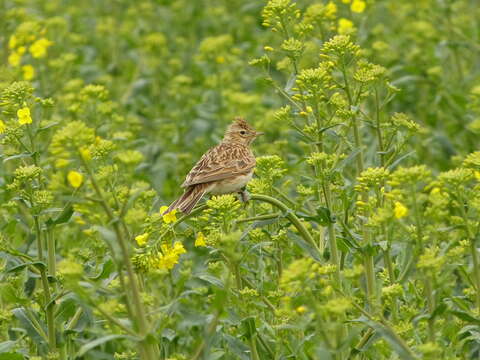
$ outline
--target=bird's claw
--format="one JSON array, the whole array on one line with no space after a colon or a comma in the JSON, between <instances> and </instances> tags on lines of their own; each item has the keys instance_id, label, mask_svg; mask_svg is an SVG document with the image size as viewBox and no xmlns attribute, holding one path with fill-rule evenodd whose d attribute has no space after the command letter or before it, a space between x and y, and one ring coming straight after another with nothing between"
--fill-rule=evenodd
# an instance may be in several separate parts
<instances>
[{"instance_id":1,"label":"bird's claw","mask_svg":"<svg viewBox=\"0 0 480 360\"><path fill-rule=\"evenodd\" d=\"M250 195L246 189L243 189L243 190L239 192L240 196L242 202L245 203L249 201L250 199Z\"/></svg>"}]
</instances>

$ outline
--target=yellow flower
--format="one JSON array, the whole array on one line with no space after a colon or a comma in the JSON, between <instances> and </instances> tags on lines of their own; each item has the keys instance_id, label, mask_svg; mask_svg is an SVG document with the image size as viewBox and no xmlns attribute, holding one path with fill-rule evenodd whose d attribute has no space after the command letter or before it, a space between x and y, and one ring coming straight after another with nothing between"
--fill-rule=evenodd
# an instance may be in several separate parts
<instances>
[{"instance_id":1,"label":"yellow flower","mask_svg":"<svg viewBox=\"0 0 480 360\"><path fill-rule=\"evenodd\" d=\"M0 134L5 132L6 128L6 127L5 123L1 120L0 121Z\"/></svg>"},{"instance_id":2,"label":"yellow flower","mask_svg":"<svg viewBox=\"0 0 480 360\"><path fill-rule=\"evenodd\" d=\"M149 237L149 233L146 233L139 235L135 237L135 241L136 241L138 245L142 247L145 246Z\"/></svg>"},{"instance_id":3,"label":"yellow flower","mask_svg":"<svg viewBox=\"0 0 480 360\"><path fill-rule=\"evenodd\" d=\"M8 59L8 63L12 66L15 67L19 66L19 65L21 61L22 55L17 52L13 52L9 55Z\"/></svg>"},{"instance_id":4,"label":"yellow flower","mask_svg":"<svg viewBox=\"0 0 480 360\"><path fill-rule=\"evenodd\" d=\"M67 159L57 159L55 162L55 166L58 168L62 168L68 165L71 162Z\"/></svg>"},{"instance_id":5,"label":"yellow flower","mask_svg":"<svg viewBox=\"0 0 480 360\"><path fill-rule=\"evenodd\" d=\"M24 106L24 107L18 110L17 113L18 120L21 125L28 124L32 123L32 119L31 117L30 110L28 107Z\"/></svg>"},{"instance_id":6,"label":"yellow flower","mask_svg":"<svg viewBox=\"0 0 480 360\"><path fill-rule=\"evenodd\" d=\"M326 4L325 9L325 16L330 19L334 19L336 17L337 9L337 5L334 3L330 1L330 2Z\"/></svg>"},{"instance_id":7,"label":"yellow flower","mask_svg":"<svg viewBox=\"0 0 480 360\"><path fill-rule=\"evenodd\" d=\"M297 307L296 310L297 313L302 314L306 312L307 310L307 308L306 307L302 305L302 306Z\"/></svg>"},{"instance_id":8,"label":"yellow flower","mask_svg":"<svg viewBox=\"0 0 480 360\"><path fill-rule=\"evenodd\" d=\"M480 181L480 171L475 171L474 174L475 178L479 181Z\"/></svg>"},{"instance_id":9,"label":"yellow flower","mask_svg":"<svg viewBox=\"0 0 480 360\"><path fill-rule=\"evenodd\" d=\"M168 254L163 255L158 259L158 263L157 265L159 269L164 269L169 270L173 268L176 263L177 265L179 257L173 253L166 253Z\"/></svg>"},{"instance_id":10,"label":"yellow flower","mask_svg":"<svg viewBox=\"0 0 480 360\"><path fill-rule=\"evenodd\" d=\"M223 56L217 56L216 59L215 59L218 64L221 64L225 63L225 57Z\"/></svg>"},{"instance_id":11,"label":"yellow flower","mask_svg":"<svg viewBox=\"0 0 480 360\"><path fill-rule=\"evenodd\" d=\"M79 151L81 156L83 160L87 161L91 160L91 154L89 149L85 147L81 147Z\"/></svg>"},{"instance_id":12,"label":"yellow flower","mask_svg":"<svg viewBox=\"0 0 480 360\"><path fill-rule=\"evenodd\" d=\"M176 255L180 255L181 254L186 253L186 251L182 243L180 242L175 242L174 244L173 251Z\"/></svg>"},{"instance_id":13,"label":"yellow flower","mask_svg":"<svg viewBox=\"0 0 480 360\"><path fill-rule=\"evenodd\" d=\"M201 232L200 231L197 235L194 246L195 245L197 247L204 247L206 246L205 237L203 233Z\"/></svg>"},{"instance_id":14,"label":"yellow flower","mask_svg":"<svg viewBox=\"0 0 480 360\"><path fill-rule=\"evenodd\" d=\"M71 186L75 188L79 188L82 185L83 181L83 175L80 173L76 171L69 171L68 176L67 174L67 179Z\"/></svg>"},{"instance_id":15,"label":"yellow flower","mask_svg":"<svg viewBox=\"0 0 480 360\"><path fill-rule=\"evenodd\" d=\"M274 51L274 48L269 46L264 46L264 50L267 51Z\"/></svg>"},{"instance_id":16,"label":"yellow flower","mask_svg":"<svg viewBox=\"0 0 480 360\"><path fill-rule=\"evenodd\" d=\"M8 46L10 49L14 49L17 46L18 42L18 41L15 35L12 35L9 40L8 45Z\"/></svg>"},{"instance_id":17,"label":"yellow flower","mask_svg":"<svg viewBox=\"0 0 480 360\"><path fill-rule=\"evenodd\" d=\"M343 3L348 4L352 1L350 0L342 0Z\"/></svg>"},{"instance_id":18,"label":"yellow flower","mask_svg":"<svg viewBox=\"0 0 480 360\"><path fill-rule=\"evenodd\" d=\"M175 222L177 221L176 214L177 210L175 209L170 212L169 213L162 216L163 220L166 224ZM162 206L160 209L160 213L162 213L162 214L169 208L166 206Z\"/></svg>"},{"instance_id":19,"label":"yellow flower","mask_svg":"<svg viewBox=\"0 0 480 360\"><path fill-rule=\"evenodd\" d=\"M351 5L351 11L356 13L360 13L364 12L366 5L365 1L361 0L353 0L352 4Z\"/></svg>"},{"instance_id":20,"label":"yellow flower","mask_svg":"<svg viewBox=\"0 0 480 360\"><path fill-rule=\"evenodd\" d=\"M41 58L46 56L48 47L49 47L54 43L45 38L41 38L33 43L30 47L29 50L33 57L36 58Z\"/></svg>"},{"instance_id":21,"label":"yellow flower","mask_svg":"<svg viewBox=\"0 0 480 360\"><path fill-rule=\"evenodd\" d=\"M401 203L397 201L394 206L394 216L398 219L405 217L407 215L408 211L407 207Z\"/></svg>"},{"instance_id":22,"label":"yellow flower","mask_svg":"<svg viewBox=\"0 0 480 360\"><path fill-rule=\"evenodd\" d=\"M342 35L346 35L351 34L354 30L354 26L353 22L348 19L344 18L340 18L338 22L338 33Z\"/></svg>"},{"instance_id":23,"label":"yellow flower","mask_svg":"<svg viewBox=\"0 0 480 360\"><path fill-rule=\"evenodd\" d=\"M174 246L170 247L166 245L161 245L162 253L153 260L153 266L159 269L163 269L167 270L172 269L174 265L178 263L179 257L181 254L186 253L186 251L181 242L175 242Z\"/></svg>"},{"instance_id":24,"label":"yellow flower","mask_svg":"<svg viewBox=\"0 0 480 360\"><path fill-rule=\"evenodd\" d=\"M22 65L23 78L28 81L33 79L35 76L35 70L33 66L31 65L24 65L23 67Z\"/></svg>"}]
</instances>

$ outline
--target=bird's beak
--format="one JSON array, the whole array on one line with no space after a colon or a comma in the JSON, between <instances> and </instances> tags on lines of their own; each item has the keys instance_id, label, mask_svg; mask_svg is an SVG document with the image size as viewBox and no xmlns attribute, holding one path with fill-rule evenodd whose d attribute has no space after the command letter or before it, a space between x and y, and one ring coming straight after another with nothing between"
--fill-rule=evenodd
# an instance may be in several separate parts
<instances>
[{"instance_id":1,"label":"bird's beak","mask_svg":"<svg viewBox=\"0 0 480 360\"><path fill-rule=\"evenodd\" d=\"M263 132L256 132L255 135L256 137L266 134Z\"/></svg>"}]
</instances>

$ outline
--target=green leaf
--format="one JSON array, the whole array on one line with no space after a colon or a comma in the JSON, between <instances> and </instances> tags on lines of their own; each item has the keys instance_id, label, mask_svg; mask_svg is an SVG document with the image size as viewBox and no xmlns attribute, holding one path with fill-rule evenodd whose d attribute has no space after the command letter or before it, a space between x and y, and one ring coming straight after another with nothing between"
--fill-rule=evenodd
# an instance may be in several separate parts
<instances>
[{"instance_id":1,"label":"green leaf","mask_svg":"<svg viewBox=\"0 0 480 360\"><path fill-rule=\"evenodd\" d=\"M71 204L68 204L62 211L57 218L53 220L49 218L46 222L46 226L50 227L68 222L73 214L74 213L73 208Z\"/></svg>"},{"instance_id":2,"label":"green leaf","mask_svg":"<svg viewBox=\"0 0 480 360\"><path fill-rule=\"evenodd\" d=\"M211 360L216 360L220 359L226 354L225 351L221 350L215 350L208 355L208 359Z\"/></svg>"},{"instance_id":3,"label":"green leaf","mask_svg":"<svg viewBox=\"0 0 480 360\"><path fill-rule=\"evenodd\" d=\"M75 356L77 358L82 356L89 351L96 347L112 340L119 339L127 339L136 340L134 337L126 335L108 335L106 336L105 336L89 342L81 347Z\"/></svg>"},{"instance_id":4,"label":"green leaf","mask_svg":"<svg viewBox=\"0 0 480 360\"><path fill-rule=\"evenodd\" d=\"M456 310L451 310L450 313L460 319L480 326L480 319L477 318L471 315L464 311Z\"/></svg>"},{"instance_id":5,"label":"green leaf","mask_svg":"<svg viewBox=\"0 0 480 360\"><path fill-rule=\"evenodd\" d=\"M112 259L108 258L103 264L102 262L102 267L99 273L93 277L89 278L93 280L98 280L107 278L113 271L115 269L115 265Z\"/></svg>"},{"instance_id":6,"label":"green leaf","mask_svg":"<svg viewBox=\"0 0 480 360\"><path fill-rule=\"evenodd\" d=\"M296 213L296 215L304 219L304 220L311 221L315 222L323 226L326 226L331 223L335 223L335 219L331 216L331 213L329 209L325 207L318 207L316 210L317 214L312 216L312 215L305 214L300 212Z\"/></svg>"},{"instance_id":7,"label":"green leaf","mask_svg":"<svg viewBox=\"0 0 480 360\"><path fill-rule=\"evenodd\" d=\"M430 317L431 318L433 319L445 313L445 312L448 308L446 304L444 303L442 303L438 305L433 312Z\"/></svg>"},{"instance_id":8,"label":"green leaf","mask_svg":"<svg viewBox=\"0 0 480 360\"><path fill-rule=\"evenodd\" d=\"M392 348L402 360L415 360L417 359L411 351L406 344L399 340L397 335L393 331L382 324L376 321L368 319L364 316L362 316L356 320L352 320L352 322L358 322L363 323L371 327L377 332L389 343Z\"/></svg>"},{"instance_id":9,"label":"green leaf","mask_svg":"<svg viewBox=\"0 0 480 360\"><path fill-rule=\"evenodd\" d=\"M305 251L315 260L318 262L322 262L319 252L310 244L304 241L301 237L290 231L287 232L289 238L293 240L295 244L296 244Z\"/></svg>"},{"instance_id":10,"label":"green leaf","mask_svg":"<svg viewBox=\"0 0 480 360\"><path fill-rule=\"evenodd\" d=\"M16 352L15 353L9 352L7 353L0 353L0 360L23 360L24 358L25 357L21 354Z\"/></svg>"},{"instance_id":11,"label":"green leaf","mask_svg":"<svg viewBox=\"0 0 480 360\"><path fill-rule=\"evenodd\" d=\"M15 155L14 155L4 158L3 161L5 163L11 160L19 159L24 158L30 157L35 153L23 153Z\"/></svg>"},{"instance_id":12,"label":"green leaf","mask_svg":"<svg viewBox=\"0 0 480 360\"><path fill-rule=\"evenodd\" d=\"M39 270L46 269L46 265L44 262L36 261L31 261L33 262L28 262L17 265L6 270L7 273L18 272L29 266L34 266L38 268Z\"/></svg>"},{"instance_id":13,"label":"green leaf","mask_svg":"<svg viewBox=\"0 0 480 360\"><path fill-rule=\"evenodd\" d=\"M414 153L415 155L415 151L411 151L401 156L397 159L391 164L386 168L391 171L394 170L397 165L408 157L413 155Z\"/></svg>"},{"instance_id":14,"label":"green leaf","mask_svg":"<svg viewBox=\"0 0 480 360\"><path fill-rule=\"evenodd\" d=\"M122 260L121 257L121 251L115 232L107 228L100 226L95 226L91 228L99 232L102 238L114 249L114 253L117 257L117 260Z\"/></svg>"},{"instance_id":15,"label":"green leaf","mask_svg":"<svg viewBox=\"0 0 480 360\"><path fill-rule=\"evenodd\" d=\"M196 277L213 285L220 288L224 288L224 286L223 282L219 279L211 275L207 274L197 274Z\"/></svg>"},{"instance_id":16,"label":"green leaf","mask_svg":"<svg viewBox=\"0 0 480 360\"><path fill-rule=\"evenodd\" d=\"M5 341L1 343L0 344L0 353L4 353L9 351L9 350L13 348L13 347L16 343L16 341L14 341L8 340L10 341Z\"/></svg>"},{"instance_id":17,"label":"green leaf","mask_svg":"<svg viewBox=\"0 0 480 360\"><path fill-rule=\"evenodd\" d=\"M46 340L39 331L34 323L30 318L30 317L26 312L24 308L15 308L12 312L19 321L21 325L26 331L30 338L38 345L42 344L46 344ZM44 335L46 332L46 326L35 314L31 314L35 317L35 323L39 324L42 328Z\"/></svg>"},{"instance_id":18,"label":"green leaf","mask_svg":"<svg viewBox=\"0 0 480 360\"><path fill-rule=\"evenodd\" d=\"M20 305L25 305L29 300L18 295L18 289L13 286L11 283L0 284L0 297L4 303L10 303Z\"/></svg>"},{"instance_id":19,"label":"green leaf","mask_svg":"<svg viewBox=\"0 0 480 360\"><path fill-rule=\"evenodd\" d=\"M51 122L46 125L37 129L37 133L39 133L44 131L61 123L59 122Z\"/></svg>"},{"instance_id":20,"label":"green leaf","mask_svg":"<svg viewBox=\"0 0 480 360\"><path fill-rule=\"evenodd\" d=\"M245 329L245 335L247 339L250 339L256 335L257 331L255 323L255 317L251 316L250 317L244 318L242 321L242 323Z\"/></svg>"}]
</instances>

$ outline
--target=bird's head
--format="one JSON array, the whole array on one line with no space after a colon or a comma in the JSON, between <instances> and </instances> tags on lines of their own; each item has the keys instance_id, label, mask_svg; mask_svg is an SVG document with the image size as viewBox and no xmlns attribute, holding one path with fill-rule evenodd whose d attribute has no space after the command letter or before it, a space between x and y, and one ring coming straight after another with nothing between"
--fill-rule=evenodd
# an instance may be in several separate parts
<instances>
[{"instance_id":1,"label":"bird's head","mask_svg":"<svg viewBox=\"0 0 480 360\"><path fill-rule=\"evenodd\" d=\"M262 132L258 132L252 127L242 118L237 117L227 129L225 133L223 141L230 142L235 142L243 144L248 145L257 137L264 134Z\"/></svg>"}]
</instances>

